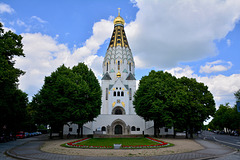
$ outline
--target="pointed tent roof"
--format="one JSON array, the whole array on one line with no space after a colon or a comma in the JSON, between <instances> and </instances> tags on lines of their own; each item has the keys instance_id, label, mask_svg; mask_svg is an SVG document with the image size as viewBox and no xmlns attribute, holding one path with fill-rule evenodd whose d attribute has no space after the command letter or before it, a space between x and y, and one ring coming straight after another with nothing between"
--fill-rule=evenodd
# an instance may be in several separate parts
<instances>
[{"instance_id":1,"label":"pointed tent roof","mask_svg":"<svg viewBox=\"0 0 240 160\"><path fill-rule=\"evenodd\" d=\"M105 72L107 73L103 76L102 80L111 80L111 78L108 72Z\"/></svg>"},{"instance_id":2,"label":"pointed tent roof","mask_svg":"<svg viewBox=\"0 0 240 160\"><path fill-rule=\"evenodd\" d=\"M120 15L120 9L118 15L114 20L114 28L113 33L111 37L110 43L108 48L113 47L122 46L120 47L125 47L130 49L128 43L126 35L124 29L124 25L125 21L124 20Z\"/></svg>"},{"instance_id":3,"label":"pointed tent roof","mask_svg":"<svg viewBox=\"0 0 240 160\"><path fill-rule=\"evenodd\" d=\"M127 76L126 80L136 80L133 74L131 73L129 73L128 78Z\"/></svg>"}]
</instances>

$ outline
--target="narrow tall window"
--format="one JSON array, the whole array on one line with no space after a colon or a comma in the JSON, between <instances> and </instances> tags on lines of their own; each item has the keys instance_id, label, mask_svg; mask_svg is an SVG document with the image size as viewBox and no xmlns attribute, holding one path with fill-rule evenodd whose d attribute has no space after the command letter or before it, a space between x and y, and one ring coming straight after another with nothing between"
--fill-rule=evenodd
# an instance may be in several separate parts
<instances>
[{"instance_id":1,"label":"narrow tall window","mask_svg":"<svg viewBox=\"0 0 240 160\"><path fill-rule=\"evenodd\" d=\"M106 100L108 100L108 88L106 88Z\"/></svg>"},{"instance_id":2,"label":"narrow tall window","mask_svg":"<svg viewBox=\"0 0 240 160\"><path fill-rule=\"evenodd\" d=\"M116 91L114 91L113 96L116 96Z\"/></svg>"},{"instance_id":3,"label":"narrow tall window","mask_svg":"<svg viewBox=\"0 0 240 160\"><path fill-rule=\"evenodd\" d=\"M129 63L129 71L131 71L131 63Z\"/></svg>"},{"instance_id":4,"label":"narrow tall window","mask_svg":"<svg viewBox=\"0 0 240 160\"><path fill-rule=\"evenodd\" d=\"M124 92L122 90L121 95L122 96L124 96Z\"/></svg>"},{"instance_id":5,"label":"narrow tall window","mask_svg":"<svg viewBox=\"0 0 240 160\"><path fill-rule=\"evenodd\" d=\"M106 71L108 71L108 63L107 61Z\"/></svg>"},{"instance_id":6,"label":"narrow tall window","mask_svg":"<svg viewBox=\"0 0 240 160\"><path fill-rule=\"evenodd\" d=\"M120 91L118 91L117 94L117 96L120 96Z\"/></svg>"},{"instance_id":7,"label":"narrow tall window","mask_svg":"<svg viewBox=\"0 0 240 160\"><path fill-rule=\"evenodd\" d=\"M118 70L120 70L120 61L118 61Z\"/></svg>"},{"instance_id":8,"label":"narrow tall window","mask_svg":"<svg viewBox=\"0 0 240 160\"><path fill-rule=\"evenodd\" d=\"M132 89L130 87L129 96L129 100L132 100Z\"/></svg>"}]
</instances>

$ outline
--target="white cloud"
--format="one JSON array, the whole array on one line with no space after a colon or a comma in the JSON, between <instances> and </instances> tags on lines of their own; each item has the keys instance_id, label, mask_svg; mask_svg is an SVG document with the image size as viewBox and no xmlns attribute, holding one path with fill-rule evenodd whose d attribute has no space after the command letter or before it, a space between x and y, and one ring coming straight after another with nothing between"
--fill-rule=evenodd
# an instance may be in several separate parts
<instances>
[{"instance_id":1,"label":"white cloud","mask_svg":"<svg viewBox=\"0 0 240 160\"><path fill-rule=\"evenodd\" d=\"M48 22L41 19L41 18L36 16L32 16L31 19L34 19L41 23L46 23Z\"/></svg>"},{"instance_id":2,"label":"white cloud","mask_svg":"<svg viewBox=\"0 0 240 160\"><path fill-rule=\"evenodd\" d=\"M218 72L225 71L229 70L232 66L232 63L230 61L226 62L219 60L212 62L207 62L207 63L205 66L201 66L200 69L200 71L198 72L203 73L207 73Z\"/></svg>"},{"instance_id":3,"label":"white cloud","mask_svg":"<svg viewBox=\"0 0 240 160\"><path fill-rule=\"evenodd\" d=\"M195 74L191 68L192 67L187 66L182 68L179 67L168 70L166 70L166 71L179 78L183 76L185 76L189 78L197 78L195 79L199 82L201 82L208 86L209 90L213 95L216 103L216 107L218 108L220 104L224 104L228 102L233 106L234 105L236 100L235 101L234 92L235 92L240 89L240 82L239 84L240 78L240 74L233 74L229 76L225 76L220 74L215 76L205 77L201 77Z\"/></svg>"},{"instance_id":4,"label":"white cloud","mask_svg":"<svg viewBox=\"0 0 240 160\"><path fill-rule=\"evenodd\" d=\"M9 5L4 3L0 3L0 13L6 13L4 12L9 13L10 13L10 14L14 12L14 9L9 6Z\"/></svg>"},{"instance_id":5,"label":"white cloud","mask_svg":"<svg viewBox=\"0 0 240 160\"><path fill-rule=\"evenodd\" d=\"M101 22L96 22L93 27L93 35L87 40L83 46L72 51L70 51L67 45L63 44L59 44L57 40L59 35L52 37L38 33L33 34L29 33L22 33L23 39L22 44L23 42L24 48L25 57L16 57L16 67L20 68L26 72L25 76L20 77L20 89L28 93L30 97L37 93L38 90L40 89L44 82L44 77L50 75L58 67L63 64L69 67L76 65L80 62L83 62L88 65L88 67L92 69L97 77L101 79L102 73L102 67L103 57L96 56L96 52L105 41L105 40L111 36L111 32L113 27L112 21L104 20L99 21Z\"/></svg>"},{"instance_id":6,"label":"white cloud","mask_svg":"<svg viewBox=\"0 0 240 160\"><path fill-rule=\"evenodd\" d=\"M20 78L20 88L31 96L37 93L37 92L43 84L44 82L44 78L45 76L49 76L51 72L52 72L58 67L62 64L65 63L70 55L70 51L68 50L67 46L63 44L58 44L52 37L45 35L40 34L42 33L29 34L31 33L29 33L22 34L23 38L22 42L24 46L23 48L26 57L17 57L16 60L16 66L20 68L26 72L26 74Z\"/></svg>"},{"instance_id":7,"label":"white cloud","mask_svg":"<svg viewBox=\"0 0 240 160\"><path fill-rule=\"evenodd\" d=\"M179 62L196 60L215 55L218 53L214 40L219 40L225 37L234 27L240 16L240 1L232 0L223 1L217 0L208 0L194 1L188 0L184 1L180 0L167 1L167 0L156 1L150 0L151 1L137 0L135 4L139 9L139 10L136 16L136 20L132 22L125 27L131 49L132 47L133 54L138 57L138 61L145 63L136 63L136 66L140 68L149 67L167 68L176 66Z\"/></svg>"}]
</instances>

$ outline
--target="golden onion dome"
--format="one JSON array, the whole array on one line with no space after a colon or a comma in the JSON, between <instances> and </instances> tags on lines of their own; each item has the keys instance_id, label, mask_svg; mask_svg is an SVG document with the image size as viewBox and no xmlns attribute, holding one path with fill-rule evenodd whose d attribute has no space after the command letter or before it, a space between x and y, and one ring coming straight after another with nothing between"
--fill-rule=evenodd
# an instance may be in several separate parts
<instances>
[{"instance_id":1,"label":"golden onion dome","mask_svg":"<svg viewBox=\"0 0 240 160\"><path fill-rule=\"evenodd\" d=\"M121 74L118 70L117 77L121 77Z\"/></svg>"},{"instance_id":2,"label":"golden onion dome","mask_svg":"<svg viewBox=\"0 0 240 160\"><path fill-rule=\"evenodd\" d=\"M119 16L115 18L114 21L114 25L119 24L120 24L124 25L125 21L124 20L121 16Z\"/></svg>"},{"instance_id":3,"label":"golden onion dome","mask_svg":"<svg viewBox=\"0 0 240 160\"><path fill-rule=\"evenodd\" d=\"M118 15L114 20L114 25L119 24L120 24L124 25L125 23L124 19L120 16L120 8L118 8Z\"/></svg>"}]
</instances>

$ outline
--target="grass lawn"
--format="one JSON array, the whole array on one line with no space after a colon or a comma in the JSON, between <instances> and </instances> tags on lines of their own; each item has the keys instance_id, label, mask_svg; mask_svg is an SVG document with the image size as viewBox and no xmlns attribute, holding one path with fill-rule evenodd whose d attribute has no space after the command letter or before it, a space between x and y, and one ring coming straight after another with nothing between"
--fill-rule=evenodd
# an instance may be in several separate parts
<instances>
[{"instance_id":1,"label":"grass lawn","mask_svg":"<svg viewBox=\"0 0 240 160\"><path fill-rule=\"evenodd\" d=\"M150 138L93 138L86 140L86 138L82 139L76 141L63 144L61 146L65 147L76 148L87 148L96 149L100 148L105 149L112 149L114 148L114 144L121 144L121 149L130 149L149 148L156 148L169 147L174 145L170 143L168 143L154 139Z\"/></svg>"},{"instance_id":2,"label":"grass lawn","mask_svg":"<svg viewBox=\"0 0 240 160\"><path fill-rule=\"evenodd\" d=\"M154 142L145 138L92 138L92 139L78 143L78 145L84 145L101 146L113 146L113 144L131 145L155 145L160 143Z\"/></svg>"}]
</instances>

